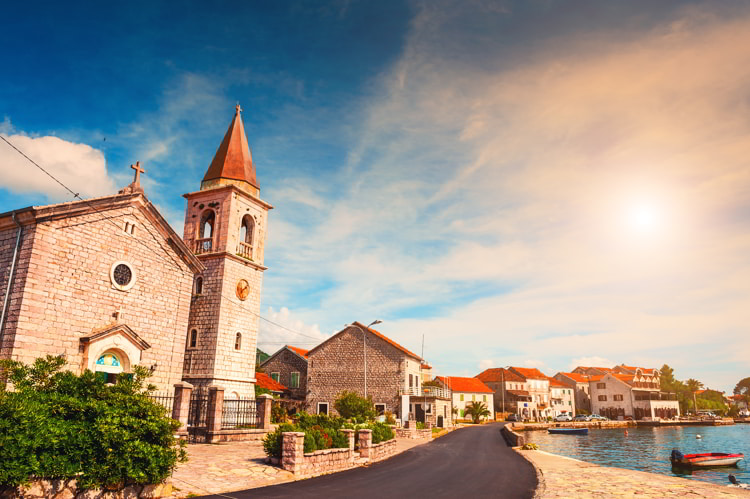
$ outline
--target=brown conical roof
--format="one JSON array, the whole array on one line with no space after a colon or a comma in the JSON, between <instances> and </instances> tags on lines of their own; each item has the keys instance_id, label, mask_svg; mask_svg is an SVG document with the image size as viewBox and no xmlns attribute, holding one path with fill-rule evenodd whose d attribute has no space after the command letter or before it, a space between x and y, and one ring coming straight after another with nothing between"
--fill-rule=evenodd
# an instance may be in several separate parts
<instances>
[{"instance_id":1,"label":"brown conical roof","mask_svg":"<svg viewBox=\"0 0 750 499\"><path fill-rule=\"evenodd\" d=\"M256 178L256 173L245 132L241 114L241 108L238 103L234 117L204 177L203 182L218 179L229 179L247 182L257 189L259 188Z\"/></svg>"}]
</instances>

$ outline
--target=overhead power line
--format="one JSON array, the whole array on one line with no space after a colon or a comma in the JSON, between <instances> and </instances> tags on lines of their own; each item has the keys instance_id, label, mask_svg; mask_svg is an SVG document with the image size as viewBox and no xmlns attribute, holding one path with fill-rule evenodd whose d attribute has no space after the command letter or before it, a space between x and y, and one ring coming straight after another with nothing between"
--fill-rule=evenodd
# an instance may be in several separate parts
<instances>
[{"instance_id":1,"label":"overhead power line","mask_svg":"<svg viewBox=\"0 0 750 499\"><path fill-rule=\"evenodd\" d=\"M19 154L43 172L55 182L66 190L75 198L85 203L96 213L105 215L102 219L108 221L119 229L120 227L111 219L115 217L106 216L102 211L91 204L88 200L84 199L77 193L66 185L60 180L17 147L9 141L1 134L0 138ZM260 314L248 308L242 303L236 303L233 298L222 295L235 305L267 322L292 333L319 341L323 339L296 331L264 317ZM192 272L187 272L175 262L167 259L161 254L157 252L143 241L134 237L135 241L151 252L161 260L173 266L184 274L192 274Z\"/></svg>"}]
</instances>

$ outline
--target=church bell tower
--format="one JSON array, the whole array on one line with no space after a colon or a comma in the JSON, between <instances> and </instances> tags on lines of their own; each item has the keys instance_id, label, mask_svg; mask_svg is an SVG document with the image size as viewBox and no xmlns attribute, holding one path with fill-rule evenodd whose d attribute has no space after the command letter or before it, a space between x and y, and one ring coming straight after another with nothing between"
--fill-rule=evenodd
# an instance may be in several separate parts
<instances>
[{"instance_id":1,"label":"church bell tower","mask_svg":"<svg viewBox=\"0 0 750 499\"><path fill-rule=\"evenodd\" d=\"M183 239L205 266L204 272L195 277L187 332L183 380L197 386L219 385L225 388L225 398L254 398L256 346L259 325L260 303L263 272L267 269L263 264L268 211L273 207L260 199L255 169L245 133L240 108L238 104L234 117L201 183L200 190L183 195L187 200Z\"/></svg>"}]
</instances>

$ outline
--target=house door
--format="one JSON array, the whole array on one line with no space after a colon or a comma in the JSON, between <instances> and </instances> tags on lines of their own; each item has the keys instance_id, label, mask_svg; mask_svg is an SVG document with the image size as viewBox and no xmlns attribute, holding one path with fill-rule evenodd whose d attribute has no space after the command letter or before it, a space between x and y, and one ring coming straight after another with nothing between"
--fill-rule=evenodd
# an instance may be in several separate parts
<instances>
[{"instance_id":1,"label":"house door","mask_svg":"<svg viewBox=\"0 0 750 499\"><path fill-rule=\"evenodd\" d=\"M437 426L441 428L444 427L444 419L442 415L439 415L437 418Z\"/></svg>"},{"instance_id":2,"label":"house door","mask_svg":"<svg viewBox=\"0 0 750 499\"><path fill-rule=\"evenodd\" d=\"M425 421L425 412L421 404L417 403L414 404L415 412L415 420L424 423Z\"/></svg>"}]
</instances>

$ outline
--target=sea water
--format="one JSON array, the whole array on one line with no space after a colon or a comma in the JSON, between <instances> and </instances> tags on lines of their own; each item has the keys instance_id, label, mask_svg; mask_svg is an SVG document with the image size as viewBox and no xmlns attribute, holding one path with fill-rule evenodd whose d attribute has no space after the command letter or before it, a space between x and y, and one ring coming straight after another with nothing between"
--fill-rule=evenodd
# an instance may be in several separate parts
<instances>
[{"instance_id":1,"label":"sea water","mask_svg":"<svg viewBox=\"0 0 750 499\"><path fill-rule=\"evenodd\" d=\"M617 467L705 481L725 485L729 484L728 475L733 473L741 483L750 483L750 467L747 461L750 457L750 424L738 424L731 426L680 426L627 428L628 436L624 434L625 428L611 429L590 428L588 435L559 435L549 434L545 431L533 431L525 432L529 442L535 443L544 451L604 466ZM736 466L693 470L673 469L670 460L671 449L677 449L684 454L713 452L742 453L747 457Z\"/></svg>"}]
</instances>

